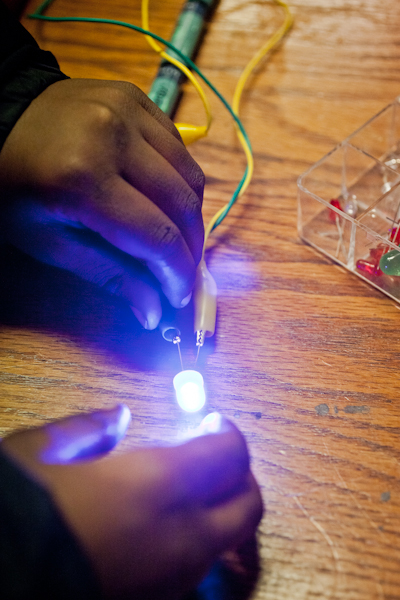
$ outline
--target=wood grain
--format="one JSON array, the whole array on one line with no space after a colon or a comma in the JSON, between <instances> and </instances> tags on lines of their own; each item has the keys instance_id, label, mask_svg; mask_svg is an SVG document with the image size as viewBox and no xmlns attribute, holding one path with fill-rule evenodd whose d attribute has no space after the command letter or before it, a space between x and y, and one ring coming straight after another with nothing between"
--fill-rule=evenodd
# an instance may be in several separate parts
<instances>
[{"instance_id":1,"label":"wood grain","mask_svg":"<svg viewBox=\"0 0 400 600\"><path fill-rule=\"evenodd\" d=\"M400 4L394 0L296 0L291 2L296 26L279 49L258 69L244 95L241 113L254 149L256 165L253 184L209 242L208 261L219 288L217 335L205 346L200 359L208 394L207 411L218 410L235 420L250 444L254 471L262 488L266 511L259 533L259 574L253 590L254 564L241 568L230 556L218 597L263 600L392 600L400 598L400 389L399 376L400 338L400 306L300 242L296 230L296 180L298 175L399 94ZM159 332L141 332L127 308L66 273L41 265L11 249L2 249L1 389L0 426L2 434L81 411L126 401L135 417L122 449L180 439L203 417L182 415L174 403L171 378L180 369L176 349L162 340ZM42 47L54 51L64 71L71 76L131 80L147 92L159 62L139 35L114 27L77 24L46 24L23 20ZM241 70L282 17L278 8L265 0L221 0L196 62L229 99ZM190 149L208 176L203 215L206 219L230 197L246 165L228 115L217 100L212 98L215 121L209 137ZM108 17L139 23L139 2L94 0L56 0L49 14ZM168 38L181 4L170 0L151 2L151 28ZM195 92L188 86L178 112L179 120L203 122L203 111ZM183 349L185 367L194 365L190 306L177 317L185 334ZM236 573L235 586L229 587L228 571Z\"/></svg>"}]
</instances>

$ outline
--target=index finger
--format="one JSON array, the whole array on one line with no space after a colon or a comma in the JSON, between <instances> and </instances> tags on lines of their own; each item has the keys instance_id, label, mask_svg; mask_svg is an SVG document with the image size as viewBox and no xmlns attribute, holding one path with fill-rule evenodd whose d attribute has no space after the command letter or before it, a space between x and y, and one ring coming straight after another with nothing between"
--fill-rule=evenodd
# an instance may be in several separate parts
<instances>
[{"instance_id":1,"label":"index finger","mask_svg":"<svg viewBox=\"0 0 400 600\"><path fill-rule=\"evenodd\" d=\"M118 175L112 175L103 186L101 194L80 216L83 223L113 245L129 255L144 262L159 281L163 291L172 305L177 308L185 305L185 300L191 292L194 283L196 266L193 257L183 236L179 229L165 213L146 197Z\"/></svg>"}]
</instances>

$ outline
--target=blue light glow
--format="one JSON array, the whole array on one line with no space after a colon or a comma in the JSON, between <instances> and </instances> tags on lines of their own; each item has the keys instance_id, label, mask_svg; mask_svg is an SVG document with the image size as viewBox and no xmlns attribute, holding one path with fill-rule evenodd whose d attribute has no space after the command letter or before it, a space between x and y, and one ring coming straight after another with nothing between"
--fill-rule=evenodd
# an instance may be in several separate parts
<instances>
[{"instance_id":1,"label":"blue light glow","mask_svg":"<svg viewBox=\"0 0 400 600\"><path fill-rule=\"evenodd\" d=\"M176 375L173 380L173 384L176 391L177 400L180 407L187 412L197 412L205 405L205 395L203 378L201 374L194 370L185 370Z\"/></svg>"}]
</instances>

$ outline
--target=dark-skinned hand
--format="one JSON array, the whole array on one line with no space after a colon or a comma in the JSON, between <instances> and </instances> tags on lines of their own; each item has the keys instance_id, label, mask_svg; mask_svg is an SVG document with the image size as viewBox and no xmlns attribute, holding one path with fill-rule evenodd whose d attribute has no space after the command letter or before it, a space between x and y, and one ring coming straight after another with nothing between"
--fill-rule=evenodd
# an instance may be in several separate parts
<instances>
[{"instance_id":1,"label":"dark-skinned hand","mask_svg":"<svg viewBox=\"0 0 400 600\"><path fill-rule=\"evenodd\" d=\"M262 503L259 488L250 470L248 451L243 437L234 425L216 413L206 417L196 437L178 446L147 448L116 455L102 456L123 436L129 422L129 409L120 405L110 411L100 411L57 421L44 427L13 434L3 440L1 447L27 474L47 489L90 561L106 598L134 598L138 600L167 600L180 597L200 581L218 556L226 550L233 549L253 535L262 515Z\"/></svg>"},{"instance_id":2,"label":"dark-skinned hand","mask_svg":"<svg viewBox=\"0 0 400 600\"><path fill-rule=\"evenodd\" d=\"M201 214L204 180L203 172L186 150L174 125L136 86L128 83L96 80L72 79L53 83L31 103L11 130L0 153L0 235L6 240L39 260L68 270L126 300L143 326L152 330L158 325L162 312L160 299L162 292L175 308L184 307L189 301L203 244L203 223Z\"/></svg>"}]
</instances>

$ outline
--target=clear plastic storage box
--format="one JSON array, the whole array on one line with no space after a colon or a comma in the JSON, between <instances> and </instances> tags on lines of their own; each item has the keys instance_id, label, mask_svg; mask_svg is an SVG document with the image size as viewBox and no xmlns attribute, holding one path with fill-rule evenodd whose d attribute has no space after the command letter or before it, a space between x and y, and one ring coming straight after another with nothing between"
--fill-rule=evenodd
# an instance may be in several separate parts
<instances>
[{"instance_id":1,"label":"clear plastic storage box","mask_svg":"<svg viewBox=\"0 0 400 600\"><path fill-rule=\"evenodd\" d=\"M298 178L298 227L300 238L400 303L400 276L388 275L379 268L380 257L393 250L399 250L400 238L400 97L384 109Z\"/></svg>"}]
</instances>

